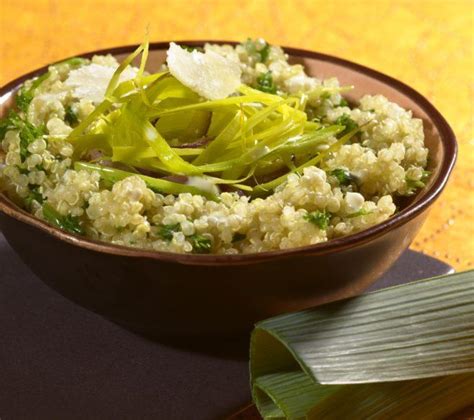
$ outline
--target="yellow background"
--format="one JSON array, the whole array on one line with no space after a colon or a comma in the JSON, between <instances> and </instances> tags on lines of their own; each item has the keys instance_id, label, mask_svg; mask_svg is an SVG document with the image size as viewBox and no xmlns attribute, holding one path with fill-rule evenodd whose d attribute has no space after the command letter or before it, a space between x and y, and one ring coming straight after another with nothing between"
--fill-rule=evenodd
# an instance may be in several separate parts
<instances>
[{"instance_id":1,"label":"yellow background","mask_svg":"<svg viewBox=\"0 0 474 420\"><path fill-rule=\"evenodd\" d=\"M0 0L0 84L50 62L91 50L141 42L148 24L151 41L194 39L213 39L242 40L248 37L263 37L272 43L314 50L339 56L379 70L407 83L429 98L447 119L456 133L460 147L458 163L449 185L441 198L435 205L424 227L411 247L449 262L458 270L471 269L474 262L474 173L473 106L474 84L473 31L474 0L411 0L407 1L387 0L358 1L344 0L256 0L252 1L218 0L199 1L169 0L136 1L126 0Z\"/></svg>"}]
</instances>

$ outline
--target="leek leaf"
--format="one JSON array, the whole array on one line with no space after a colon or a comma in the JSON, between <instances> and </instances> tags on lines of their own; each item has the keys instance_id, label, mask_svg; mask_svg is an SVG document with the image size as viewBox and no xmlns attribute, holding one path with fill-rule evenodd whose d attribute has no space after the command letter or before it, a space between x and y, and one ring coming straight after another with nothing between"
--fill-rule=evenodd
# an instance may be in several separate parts
<instances>
[{"instance_id":1,"label":"leek leaf","mask_svg":"<svg viewBox=\"0 0 474 420\"><path fill-rule=\"evenodd\" d=\"M129 95L135 92L137 88L136 80L126 80L118 85L114 91L112 97L119 99L125 99ZM159 79L168 74L167 72L158 73L146 76L142 76L140 80L141 85L146 87L147 94L150 96L149 90L151 90L152 86L155 86L155 82ZM150 97L147 98L150 100Z\"/></svg>"},{"instance_id":2,"label":"leek leaf","mask_svg":"<svg viewBox=\"0 0 474 420\"><path fill-rule=\"evenodd\" d=\"M96 107L92 113L91 113L78 124L72 131L69 135L67 141L73 144L78 137L83 134L85 130L91 126L95 122L97 118L101 117L105 112L111 108L112 104L110 100L106 99Z\"/></svg>"},{"instance_id":3,"label":"leek leaf","mask_svg":"<svg viewBox=\"0 0 474 420\"><path fill-rule=\"evenodd\" d=\"M155 152L157 157L166 168L171 172L177 174L191 175L203 173L198 168L181 158L159 133L152 124L147 121L144 124L144 138L150 146Z\"/></svg>"},{"instance_id":4,"label":"leek leaf","mask_svg":"<svg viewBox=\"0 0 474 420\"><path fill-rule=\"evenodd\" d=\"M113 185L114 183L132 176L137 176L143 180L147 186L149 188L156 193L177 195L183 193L189 193L197 195L202 195L211 200L217 200L216 196L213 194L193 186L177 183L162 179L159 179L139 174L136 174L113 168L79 161L74 164L75 170L86 170L90 172L95 171L99 173L102 179Z\"/></svg>"},{"instance_id":5,"label":"leek leaf","mask_svg":"<svg viewBox=\"0 0 474 420\"><path fill-rule=\"evenodd\" d=\"M162 101L167 98L171 98L188 99L195 103L199 101L199 95L198 95L174 77L165 77L153 86L150 86L147 93L149 96L150 102L154 103L157 101ZM160 109L159 106L154 109ZM162 105L159 102L158 105Z\"/></svg>"},{"instance_id":6,"label":"leek leaf","mask_svg":"<svg viewBox=\"0 0 474 420\"><path fill-rule=\"evenodd\" d=\"M117 87L119 83L120 76L123 72L141 52L146 48L148 48L148 43L144 43L137 47L136 50L131 53L119 66L114 73L110 81L105 93L105 98L111 99L113 93Z\"/></svg>"},{"instance_id":7,"label":"leek leaf","mask_svg":"<svg viewBox=\"0 0 474 420\"><path fill-rule=\"evenodd\" d=\"M144 74L148 53L148 40L141 45L118 66L107 87L104 101L89 115L73 129L68 138L75 148L74 159L83 159L91 156L90 151L99 150L115 162L119 162L135 171L149 169L165 174L207 177L212 184L228 184L259 196L273 189L285 181L287 174L272 180L272 172L276 174L287 167L293 172L300 173L306 166L319 164L324 158L352 136L355 132L341 133L344 127L334 126L323 128L317 123L308 121L304 108L308 98L304 95L284 97L242 85L237 95L217 100L205 100L166 71L150 75ZM134 79L120 83L120 74L141 54L140 66ZM270 181L254 188L244 183L255 174L265 176ZM193 150L185 145L201 138L212 139ZM330 144L330 139L338 135L343 136L327 150L319 153L321 144ZM333 88L321 87L324 92L338 92L345 88ZM214 178L205 174L217 174ZM177 186L174 191L183 189Z\"/></svg>"},{"instance_id":8,"label":"leek leaf","mask_svg":"<svg viewBox=\"0 0 474 420\"><path fill-rule=\"evenodd\" d=\"M101 132L96 134L89 134L78 137L76 139L74 142L74 153L73 157L77 159L81 157L89 151L92 150L99 150L103 152L109 156L112 152L110 146L107 141L107 136Z\"/></svg>"},{"instance_id":9,"label":"leek leaf","mask_svg":"<svg viewBox=\"0 0 474 420\"><path fill-rule=\"evenodd\" d=\"M268 98L262 95L266 94L260 93L260 94L241 96L235 96L223 99L200 102L195 104L178 107L167 110L157 109L151 109L148 116L152 118L193 110L204 110L213 111L220 108L230 107L234 107L237 105L246 103L251 104L262 102ZM271 99L270 103L281 100L282 99L275 95L269 95L276 97Z\"/></svg>"},{"instance_id":10,"label":"leek leaf","mask_svg":"<svg viewBox=\"0 0 474 420\"><path fill-rule=\"evenodd\" d=\"M444 418L474 403L474 285L474 270L415 282L324 305L304 311L280 316L260 322L252 333L250 366L253 397L263 418L351 418L355 419L376 418Z\"/></svg>"},{"instance_id":11,"label":"leek leaf","mask_svg":"<svg viewBox=\"0 0 474 420\"><path fill-rule=\"evenodd\" d=\"M314 166L321 162L328 154L334 152L341 146L348 141L359 131L359 128L355 128L355 129L341 137L338 141L332 144L329 148L318 154L318 155L297 167L295 170L291 171L291 173L296 173L301 174L305 168L310 166ZM285 174L266 183L261 184L254 188L254 195L260 195L272 190L286 181L286 179L289 174Z\"/></svg>"},{"instance_id":12,"label":"leek leaf","mask_svg":"<svg viewBox=\"0 0 474 420\"><path fill-rule=\"evenodd\" d=\"M210 112L206 111L192 111L182 115L179 119L174 116L166 116L159 119L155 126L161 135L168 141L176 139L182 142L186 142L188 143L205 136L209 128L211 116Z\"/></svg>"},{"instance_id":13,"label":"leek leaf","mask_svg":"<svg viewBox=\"0 0 474 420\"><path fill-rule=\"evenodd\" d=\"M230 122L236 113L231 111L225 110L217 110L212 113L211 120L209 128L207 134L209 137L213 138L217 137Z\"/></svg>"},{"instance_id":14,"label":"leek leaf","mask_svg":"<svg viewBox=\"0 0 474 420\"><path fill-rule=\"evenodd\" d=\"M122 106L120 114L115 122L110 128L110 142L113 152L113 160L128 163L116 153L117 147L127 147L136 148L137 150L149 148L153 151L155 156L169 172L186 175L199 174L200 172L195 166L182 159L165 140L151 123L147 119L144 112L144 107L141 103L134 100Z\"/></svg>"},{"instance_id":15,"label":"leek leaf","mask_svg":"<svg viewBox=\"0 0 474 420\"><path fill-rule=\"evenodd\" d=\"M231 121L228 124L221 132L208 146L203 152L193 163L197 165L210 161L219 157L223 152L226 148L234 139L240 132L241 116L241 112L237 111Z\"/></svg>"},{"instance_id":16,"label":"leek leaf","mask_svg":"<svg viewBox=\"0 0 474 420\"><path fill-rule=\"evenodd\" d=\"M179 148L173 148L173 151L177 153L180 156L197 156L201 154L205 149L201 148L190 148L183 147Z\"/></svg>"}]
</instances>

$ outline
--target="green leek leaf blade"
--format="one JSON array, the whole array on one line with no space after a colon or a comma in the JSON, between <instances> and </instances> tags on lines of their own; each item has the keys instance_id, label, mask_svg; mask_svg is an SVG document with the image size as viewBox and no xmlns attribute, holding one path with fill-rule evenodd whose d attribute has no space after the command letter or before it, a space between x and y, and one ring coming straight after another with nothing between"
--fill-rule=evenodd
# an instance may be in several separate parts
<instances>
[{"instance_id":1,"label":"green leek leaf blade","mask_svg":"<svg viewBox=\"0 0 474 420\"><path fill-rule=\"evenodd\" d=\"M474 270L415 282L324 305L310 310L278 316L258 323L252 335L251 346L251 374L253 397L264 418L333 418L419 418L427 415L431 418L444 418L474 403L474 293Z\"/></svg>"}]
</instances>

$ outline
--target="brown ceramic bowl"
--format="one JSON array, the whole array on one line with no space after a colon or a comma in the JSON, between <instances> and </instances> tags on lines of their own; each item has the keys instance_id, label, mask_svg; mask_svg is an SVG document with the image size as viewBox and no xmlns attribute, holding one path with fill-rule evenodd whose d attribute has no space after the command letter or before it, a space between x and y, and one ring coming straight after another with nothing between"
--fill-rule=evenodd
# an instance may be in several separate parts
<instances>
[{"instance_id":1,"label":"brown ceramic bowl","mask_svg":"<svg viewBox=\"0 0 474 420\"><path fill-rule=\"evenodd\" d=\"M402 204L402 210L392 218L365 231L325 243L294 249L246 255L221 256L184 255L127 248L81 238L54 228L17 207L4 196L0 194L0 227L7 240L27 265L48 285L77 303L133 330L152 335L233 335L250 330L255 321L285 312L297 310L360 293L386 271L409 245L425 220L429 209L445 186L456 159L457 146L453 132L443 117L423 96L399 81L363 66L328 55L285 47L292 61L303 63L310 74L321 77L337 76L343 85L354 85L355 89L347 95L350 100L356 100L364 94L382 94L408 109L424 121L426 141L430 151L429 168L433 173L427 186L416 197ZM43 68L12 81L0 90L1 113L5 114L12 101L13 94L21 82L47 70ZM154 71L163 62L168 43L151 44L149 68ZM83 56L112 53L120 60L136 47L128 46L89 53ZM184 42L188 45L202 46L203 42Z\"/></svg>"}]
</instances>

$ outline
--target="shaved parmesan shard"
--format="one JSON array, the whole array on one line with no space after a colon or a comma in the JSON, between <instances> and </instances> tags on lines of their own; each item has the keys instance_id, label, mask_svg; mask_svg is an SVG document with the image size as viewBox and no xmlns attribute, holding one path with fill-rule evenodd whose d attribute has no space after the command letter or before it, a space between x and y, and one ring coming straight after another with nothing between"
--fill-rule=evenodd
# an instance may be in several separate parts
<instances>
[{"instance_id":1,"label":"shaved parmesan shard","mask_svg":"<svg viewBox=\"0 0 474 420\"><path fill-rule=\"evenodd\" d=\"M212 51L207 51L204 53L194 50L190 52L182 48L178 45L171 42L167 54L167 61L169 69L172 75L182 83L203 97L212 100L225 98L234 93L241 83L241 71L239 63L228 58L222 56Z\"/></svg>"},{"instance_id":2,"label":"shaved parmesan shard","mask_svg":"<svg viewBox=\"0 0 474 420\"><path fill-rule=\"evenodd\" d=\"M107 66L93 63L74 70L71 70L65 84L71 87L73 97L80 99L87 99L91 101L95 104L98 104L103 101L108 84L118 66ZM138 69L128 66L123 72L120 77L119 82L127 81L136 77Z\"/></svg>"},{"instance_id":3,"label":"shaved parmesan shard","mask_svg":"<svg viewBox=\"0 0 474 420\"><path fill-rule=\"evenodd\" d=\"M213 183L207 179L203 177L197 176L190 176L187 181L186 184L193 187L197 188L202 191L217 195L220 193L219 188Z\"/></svg>"}]
</instances>

